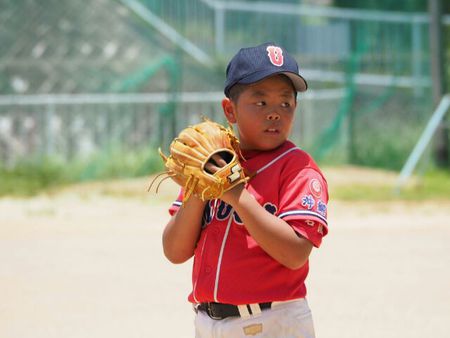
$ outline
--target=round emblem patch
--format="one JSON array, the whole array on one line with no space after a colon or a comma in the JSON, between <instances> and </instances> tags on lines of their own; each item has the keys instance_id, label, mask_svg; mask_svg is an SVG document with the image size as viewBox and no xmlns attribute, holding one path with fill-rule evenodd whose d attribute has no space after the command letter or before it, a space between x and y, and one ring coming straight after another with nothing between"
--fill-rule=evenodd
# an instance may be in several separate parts
<instances>
[{"instance_id":1,"label":"round emblem patch","mask_svg":"<svg viewBox=\"0 0 450 338\"><path fill-rule=\"evenodd\" d=\"M316 179L312 179L309 185L311 193L316 197L321 197L322 189L320 182Z\"/></svg>"}]
</instances>

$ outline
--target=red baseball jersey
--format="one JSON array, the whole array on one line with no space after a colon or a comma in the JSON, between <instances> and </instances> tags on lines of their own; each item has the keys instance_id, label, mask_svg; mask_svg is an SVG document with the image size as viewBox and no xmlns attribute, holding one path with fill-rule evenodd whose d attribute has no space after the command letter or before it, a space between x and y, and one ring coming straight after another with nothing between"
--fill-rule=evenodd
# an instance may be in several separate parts
<instances>
[{"instance_id":1,"label":"red baseball jersey","mask_svg":"<svg viewBox=\"0 0 450 338\"><path fill-rule=\"evenodd\" d=\"M250 235L238 215L231 206L220 200L210 200L207 205L204 212L201 235L195 250L192 277L193 288L188 300L193 303L210 302L217 302L237 305L275 301L281 301L305 297L306 293L305 280L309 270L308 262L296 271L287 268L267 254ZM246 188L267 211L286 221L300 235L311 241L315 247L319 247L323 238L327 233L327 211L328 193L326 180L311 157L288 140L283 145L272 151L264 152L244 152L245 161L241 161L242 166L249 172L256 173L247 184ZM181 207L182 191L169 210L172 215Z\"/></svg>"}]
</instances>

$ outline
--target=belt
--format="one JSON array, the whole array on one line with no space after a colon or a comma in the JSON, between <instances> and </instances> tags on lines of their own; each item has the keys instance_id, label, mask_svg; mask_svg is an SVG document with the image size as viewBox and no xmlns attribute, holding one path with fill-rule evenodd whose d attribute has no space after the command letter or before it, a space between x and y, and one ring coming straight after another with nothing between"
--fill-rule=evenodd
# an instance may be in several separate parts
<instances>
[{"instance_id":1,"label":"belt","mask_svg":"<svg viewBox=\"0 0 450 338\"><path fill-rule=\"evenodd\" d=\"M196 311L201 311L206 313L209 317L213 319L218 320L224 319L230 317L237 317L242 316L238 306L230 304L217 303L213 302L208 303L202 303L198 304L195 308ZM260 303L255 305L259 305L260 310L270 309L272 305L271 301L266 303ZM252 309L253 303L252 306L248 305L245 305L250 315L253 314Z\"/></svg>"}]
</instances>

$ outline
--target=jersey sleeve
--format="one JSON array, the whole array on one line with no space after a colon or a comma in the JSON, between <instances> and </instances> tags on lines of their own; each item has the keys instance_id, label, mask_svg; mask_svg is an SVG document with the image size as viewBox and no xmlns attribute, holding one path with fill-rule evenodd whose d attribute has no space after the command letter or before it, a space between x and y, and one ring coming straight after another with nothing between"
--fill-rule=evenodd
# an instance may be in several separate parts
<instances>
[{"instance_id":1,"label":"jersey sleeve","mask_svg":"<svg viewBox=\"0 0 450 338\"><path fill-rule=\"evenodd\" d=\"M179 195L178 196L174 202L173 202L168 211L170 212L168 213L172 216L176 213L181 206L182 205L183 195L183 189L180 189Z\"/></svg>"},{"instance_id":2,"label":"jersey sleeve","mask_svg":"<svg viewBox=\"0 0 450 338\"><path fill-rule=\"evenodd\" d=\"M278 217L284 220L291 225L298 234L306 238L312 242L314 246L319 247L323 238L328 232L327 212L328 194L328 189L326 181L320 173L313 169L309 168L287 176L281 186Z\"/></svg>"}]
</instances>

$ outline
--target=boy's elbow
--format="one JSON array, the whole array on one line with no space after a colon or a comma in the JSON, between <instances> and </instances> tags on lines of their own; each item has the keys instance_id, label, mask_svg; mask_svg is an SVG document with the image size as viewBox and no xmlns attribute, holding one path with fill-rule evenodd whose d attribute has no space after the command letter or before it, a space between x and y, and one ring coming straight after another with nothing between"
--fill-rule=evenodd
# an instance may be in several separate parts
<instances>
[{"instance_id":1,"label":"boy's elbow","mask_svg":"<svg viewBox=\"0 0 450 338\"><path fill-rule=\"evenodd\" d=\"M297 270L304 266L306 263L307 262L304 260L299 261L293 261L283 265L286 267L291 270Z\"/></svg>"},{"instance_id":2,"label":"boy's elbow","mask_svg":"<svg viewBox=\"0 0 450 338\"><path fill-rule=\"evenodd\" d=\"M165 250L164 249L164 254L165 256L171 263L176 264L181 264L185 262L191 258L193 256L180 253L173 252L169 252Z\"/></svg>"},{"instance_id":3,"label":"boy's elbow","mask_svg":"<svg viewBox=\"0 0 450 338\"><path fill-rule=\"evenodd\" d=\"M296 270L301 268L307 263L313 247L312 243L306 240L301 239L300 246L296 246L295 250L290 251L285 254L282 264L287 268L292 270Z\"/></svg>"},{"instance_id":4,"label":"boy's elbow","mask_svg":"<svg viewBox=\"0 0 450 338\"><path fill-rule=\"evenodd\" d=\"M166 258L173 264L181 264L187 261L188 260L180 257L167 256L166 254Z\"/></svg>"},{"instance_id":5,"label":"boy's elbow","mask_svg":"<svg viewBox=\"0 0 450 338\"><path fill-rule=\"evenodd\" d=\"M294 256L296 257L291 257L284 260L280 263L282 264L287 268L291 270L297 270L304 266L308 261L308 257L310 256Z\"/></svg>"},{"instance_id":6,"label":"boy's elbow","mask_svg":"<svg viewBox=\"0 0 450 338\"><path fill-rule=\"evenodd\" d=\"M163 236L162 246L164 255L167 259L169 261L174 264L181 264L185 262L192 257L194 252L188 247L179 244L174 244L177 242L174 240L169 240L167 236Z\"/></svg>"}]
</instances>

